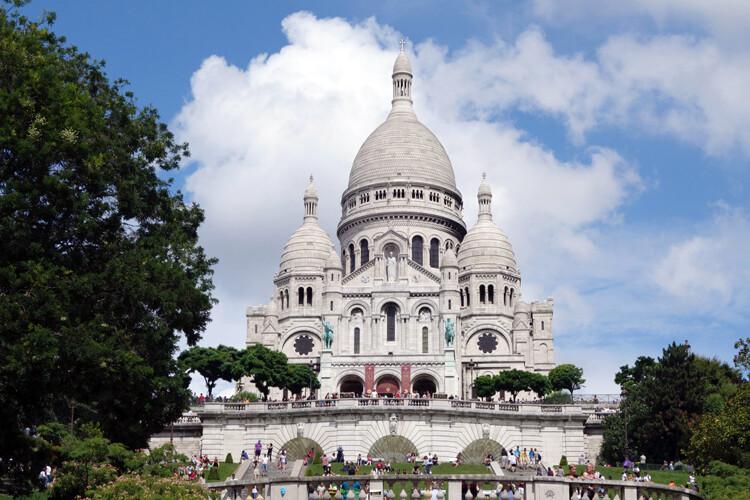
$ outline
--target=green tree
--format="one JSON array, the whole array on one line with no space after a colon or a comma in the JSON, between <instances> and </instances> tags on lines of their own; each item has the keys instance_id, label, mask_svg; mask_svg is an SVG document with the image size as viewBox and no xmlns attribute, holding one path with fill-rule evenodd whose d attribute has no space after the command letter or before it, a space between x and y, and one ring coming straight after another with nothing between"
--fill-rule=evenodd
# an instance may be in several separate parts
<instances>
[{"instance_id":1,"label":"green tree","mask_svg":"<svg viewBox=\"0 0 750 500\"><path fill-rule=\"evenodd\" d=\"M308 365L299 363L292 363L287 365L287 372L284 387L289 390L292 394L301 394L304 388L310 388L310 384L312 381L312 389L319 389L321 386L319 381L314 371L310 369Z\"/></svg>"},{"instance_id":2,"label":"green tree","mask_svg":"<svg viewBox=\"0 0 750 500\"><path fill-rule=\"evenodd\" d=\"M620 371L615 376L615 383L619 386L626 387L629 391L634 384L638 384L646 378L649 369L653 367L655 361L653 358L645 356L639 356L631 369L627 364L620 367Z\"/></svg>"},{"instance_id":3,"label":"green tree","mask_svg":"<svg viewBox=\"0 0 750 500\"><path fill-rule=\"evenodd\" d=\"M199 207L185 203L180 192L174 193L158 173L175 170L188 152L186 145L178 144L152 107L139 107L123 81L108 81L101 62L94 61L51 32L52 13L35 23L22 16L13 4L0 5L0 242L0 422L0 448L6 454L22 455L29 444L19 430L33 423L69 420L72 406L77 421L99 421L105 437L136 447L145 447L148 437L179 417L188 400L187 381L173 356L181 333L190 345L196 344L210 319L213 261L198 244L198 229L204 218Z\"/></svg>"},{"instance_id":4,"label":"green tree","mask_svg":"<svg viewBox=\"0 0 750 500\"><path fill-rule=\"evenodd\" d=\"M517 396L519 392L531 390L532 378L532 373L522 370L513 369L503 371L493 377L495 381L495 391L506 391L510 393L513 401L517 400Z\"/></svg>"},{"instance_id":5,"label":"green tree","mask_svg":"<svg viewBox=\"0 0 750 500\"><path fill-rule=\"evenodd\" d=\"M583 369L571 364L562 364L552 369L549 374L548 377L553 390L560 390L567 389L572 395L574 391L580 389L585 382L583 378Z\"/></svg>"},{"instance_id":6,"label":"green tree","mask_svg":"<svg viewBox=\"0 0 750 500\"><path fill-rule=\"evenodd\" d=\"M734 357L734 362L736 367L741 370L745 372L750 372L750 337L744 339L740 339L736 342L734 347L739 350Z\"/></svg>"},{"instance_id":7,"label":"green tree","mask_svg":"<svg viewBox=\"0 0 750 500\"><path fill-rule=\"evenodd\" d=\"M734 499L741 499L750 498L750 469L742 468L717 461L709 463L706 475L700 478L700 486L703 494L707 500Z\"/></svg>"},{"instance_id":8,"label":"green tree","mask_svg":"<svg viewBox=\"0 0 750 500\"><path fill-rule=\"evenodd\" d=\"M750 467L750 384L743 384L738 390L736 394L727 401L721 414L717 415L709 413L703 417L691 436L686 454L689 461L701 473L707 472L711 461L718 461Z\"/></svg>"},{"instance_id":9,"label":"green tree","mask_svg":"<svg viewBox=\"0 0 750 500\"><path fill-rule=\"evenodd\" d=\"M474 385L476 392L477 396L481 398L492 398L497 391L494 378L486 375L475 377L474 381Z\"/></svg>"},{"instance_id":10,"label":"green tree","mask_svg":"<svg viewBox=\"0 0 750 500\"><path fill-rule=\"evenodd\" d=\"M233 375L234 379L239 379L243 376L248 376L259 391L267 397L268 396L270 387L284 388L287 377L287 358L285 354L267 348L261 344L254 344L241 351L238 352L236 361L233 368Z\"/></svg>"},{"instance_id":11,"label":"green tree","mask_svg":"<svg viewBox=\"0 0 750 500\"><path fill-rule=\"evenodd\" d=\"M236 362L238 353L236 348L220 345L217 347L193 347L180 353L178 360L184 367L188 373L196 371L203 377L210 397L215 386L219 378L228 381L233 381L234 362Z\"/></svg>"},{"instance_id":12,"label":"green tree","mask_svg":"<svg viewBox=\"0 0 750 500\"><path fill-rule=\"evenodd\" d=\"M529 373L529 389L537 394L539 398L543 398L546 395L553 391L548 377L538 373Z\"/></svg>"}]
</instances>

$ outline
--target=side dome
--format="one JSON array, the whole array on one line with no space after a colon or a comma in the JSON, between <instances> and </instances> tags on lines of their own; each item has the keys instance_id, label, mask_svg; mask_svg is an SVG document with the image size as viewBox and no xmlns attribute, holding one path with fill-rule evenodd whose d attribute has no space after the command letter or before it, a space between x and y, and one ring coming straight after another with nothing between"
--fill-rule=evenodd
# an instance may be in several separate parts
<instances>
[{"instance_id":1,"label":"side dome","mask_svg":"<svg viewBox=\"0 0 750 500\"><path fill-rule=\"evenodd\" d=\"M311 176L310 183L305 191L304 198L305 213L303 223L293 234L286 243L281 255L279 275L296 270L305 270L309 271L322 270L325 266L330 254L335 248L330 238L318 224L317 215L317 208L318 196Z\"/></svg>"},{"instance_id":2,"label":"side dome","mask_svg":"<svg viewBox=\"0 0 750 500\"><path fill-rule=\"evenodd\" d=\"M326 269L342 269L343 266L339 257L335 250L332 250L329 255L326 261L325 266Z\"/></svg>"},{"instance_id":3,"label":"side dome","mask_svg":"<svg viewBox=\"0 0 750 500\"><path fill-rule=\"evenodd\" d=\"M479 212L478 221L468 232L462 242L458 254L458 265L460 270L469 269L473 267L503 269L517 271L515 257L512 247L506 235L492 220L491 205L492 194L490 186L486 179L486 173L478 190Z\"/></svg>"}]
</instances>

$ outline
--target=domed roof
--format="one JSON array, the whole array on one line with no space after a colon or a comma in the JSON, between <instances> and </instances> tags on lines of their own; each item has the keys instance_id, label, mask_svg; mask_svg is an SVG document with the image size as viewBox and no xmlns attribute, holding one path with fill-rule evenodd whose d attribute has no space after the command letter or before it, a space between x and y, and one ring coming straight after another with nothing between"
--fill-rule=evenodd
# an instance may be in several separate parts
<instances>
[{"instance_id":1,"label":"domed roof","mask_svg":"<svg viewBox=\"0 0 750 500\"><path fill-rule=\"evenodd\" d=\"M347 191L359 189L370 184L391 182L400 179L427 183L458 194L454 172L445 149L435 135L417 119L412 108L411 90L412 86L411 65L403 50L398 56L394 65L394 91L391 112L384 123L377 127L363 143L352 164Z\"/></svg>"},{"instance_id":2,"label":"domed roof","mask_svg":"<svg viewBox=\"0 0 750 500\"><path fill-rule=\"evenodd\" d=\"M408 58L403 50L402 50L398 56L394 64L393 71L394 74L399 73L407 73L412 74L412 69Z\"/></svg>"},{"instance_id":3,"label":"domed roof","mask_svg":"<svg viewBox=\"0 0 750 500\"><path fill-rule=\"evenodd\" d=\"M327 259L325 264L325 268L334 269L342 269L342 264L340 259L336 251L332 250L329 255Z\"/></svg>"},{"instance_id":4,"label":"domed roof","mask_svg":"<svg viewBox=\"0 0 750 500\"><path fill-rule=\"evenodd\" d=\"M468 231L461 244L458 254L458 265L460 269L477 267L484 268L507 269L516 270L515 256L511 245L506 235L492 220L491 205L492 194L490 185L486 180L486 175L483 175L483 179L478 190L479 214L477 223Z\"/></svg>"},{"instance_id":5,"label":"domed roof","mask_svg":"<svg viewBox=\"0 0 750 500\"><path fill-rule=\"evenodd\" d=\"M293 270L306 269L311 270L324 268L329 255L335 248L330 238L318 224L316 220L307 220L294 232L287 242L282 252L280 263L280 274Z\"/></svg>"},{"instance_id":6,"label":"domed roof","mask_svg":"<svg viewBox=\"0 0 750 500\"><path fill-rule=\"evenodd\" d=\"M478 267L487 268L487 267L516 270L515 256L511 245L505 233L490 219L480 219L474 227L469 230L462 242L458 254L458 266L461 270L465 268Z\"/></svg>"},{"instance_id":7,"label":"domed roof","mask_svg":"<svg viewBox=\"0 0 750 500\"><path fill-rule=\"evenodd\" d=\"M288 240L282 252L280 264L280 274L294 270L317 270L325 267L329 255L335 248L330 238L318 224L317 215L317 206L318 196L311 176L309 184L304 194L304 206L305 210L303 223Z\"/></svg>"},{"instance_id":8,"label":"domed roof","mask_svg":"<svg viewBox=\"0 0 750 500\"><path fill-rule=\"evenodd\" d=\"M449 247L444 253L441 263L440 267L458 267L458 263L456 255L453 249Z\"/></svg>"}]
</instances>

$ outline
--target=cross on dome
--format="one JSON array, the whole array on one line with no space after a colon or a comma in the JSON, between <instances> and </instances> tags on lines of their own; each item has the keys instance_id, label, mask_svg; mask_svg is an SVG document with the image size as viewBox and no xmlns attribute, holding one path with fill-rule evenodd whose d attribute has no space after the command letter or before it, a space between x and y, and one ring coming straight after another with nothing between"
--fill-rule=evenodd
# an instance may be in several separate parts
<instances>
[{"instance_id":1,"label":"cross on dome","mask_svg":"<svg viewBox=\"0 0 750 500\"><path fill-rule=\"evenodd\" d=\"M401 52L404 52L404 47L406 43L403 38L402 38L400 42L399 42L401 46Z\"/></svg>"}]
</instances>

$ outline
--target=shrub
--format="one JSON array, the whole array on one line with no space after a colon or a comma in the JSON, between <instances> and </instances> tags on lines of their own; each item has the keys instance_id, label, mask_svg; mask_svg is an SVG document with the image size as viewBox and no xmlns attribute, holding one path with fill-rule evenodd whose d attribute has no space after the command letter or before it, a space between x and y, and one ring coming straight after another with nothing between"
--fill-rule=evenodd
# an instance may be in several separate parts
<instances>
[{"instance_id":1,"label":"shrub","mask_svg":"<svg viewBox=\"0 0 750 500\"><path fill-rule=\"evenodd\" d=\"M246 391L241 391L236 394L233 399L237 400L242 401L246 399L250 402L258 402L259 398L258 398L257 394Z\"/></svg>"},{"instance_id":2,"label":"shrub","mask_svg":"<svg viewBox=\"0 0 750 500\"><path fill-rule=\"evenodd\" d=\"M556 391L546 396L542 402L542 404L572 404L573 402L570 393L560 391Z\"/></svg>"},{"instance_id":3,"label":"shrub","mask_svg":"<svg viewBox=\"0 0 750 500\"><path fill-rule=\"evenodd\" d=\"M564 455L562 456L561 456L559 465L561 466L565 466L569 464L568 463L567 459L565 455Z\"/></svg>"},{"instance_id":4,"label":"shrub","mask_svg":"<svg viewBox=\"0 0 750 500\"><path fill-rule=\"evenodd\" d=\"M320 454L316 451L314 456L313 463L314 464L319 464L323 463L321 461Z\"/></svg>"},{"instance_id":5,"label":"shrub","mask_svg":"<svg viewBox=\"0 0 750 500\"><path fill-rule=\"evenodd\" d=\"M232 464L233 464L233 458L231 453L228 453L225 459L225 463Z\"/></svg>"},{"instance_id":6,"label":"shrub","mask_svg":"<svg viewBox=\"0 0 750 500\"><path fill-rule=\"evenodd\" d=\"M219 469L218 467L211 467L208 472L206 479L208 481L218 481L220 480Z\"/></svg>"}]
</instances>

